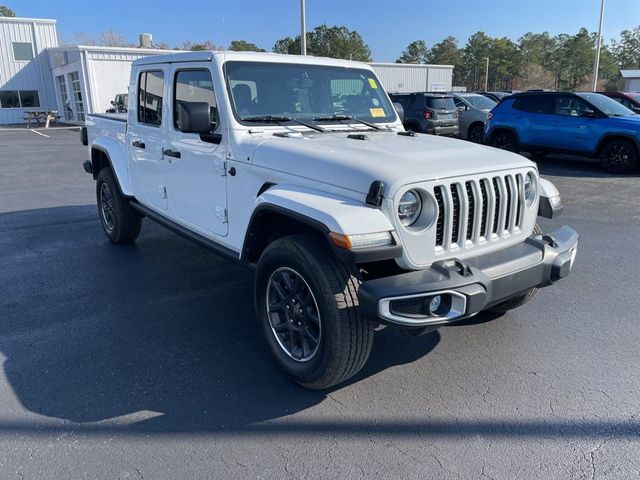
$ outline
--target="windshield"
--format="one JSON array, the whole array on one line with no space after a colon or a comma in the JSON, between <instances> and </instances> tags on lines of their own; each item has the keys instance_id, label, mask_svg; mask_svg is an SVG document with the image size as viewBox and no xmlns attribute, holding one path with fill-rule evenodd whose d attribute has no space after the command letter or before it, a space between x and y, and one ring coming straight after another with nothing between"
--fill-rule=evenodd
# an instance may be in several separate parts
<instances>
[{"instance_id":1,"label":"windshield","mask_svg":"<svg viewBox=\"0 0 640 480\"><path fill-rule=\"evenodd\" d=\"M638 102L640 102L640 93L626 93L626 95L632 98Z\"/></svg>"},{"instance_id":2,"label":"windshield","mask_svg":"<svg viewBox=\"0 0 640 480\"><path fill-rule=\"evenodd\" d=\"M577 95L586 100L601 111L608 116L623 116L634 115L634 112L616 101L604 95L593 93L577 93Z\"/></svg>"},{"instance_id":3,"label":"windshield","mask_svg":"<svg viewBox=\"0 0 640 480\"><path fill-rule=\"evenodd\" d=\"M493 108L497 105L497 102L489 98L482 95L464 95L462 98L476 108L489 110Z\"/></svg>"},{"instance_id":4,"label":"windshield","mask_svg":"<svg viewBox=\"0 0 640 480\"><path fill-rule=\"evenodd\" d=\"M353 118L375 123L392 122L396 120L395 111L374 74L370 70L327 66L256 62L244 62L233 61L225 63L227 83L235 116L241 123L255 125L259 117L287 117L300 120L327 119L331 117L340 118Z\"/></svg>"}]
</instances>

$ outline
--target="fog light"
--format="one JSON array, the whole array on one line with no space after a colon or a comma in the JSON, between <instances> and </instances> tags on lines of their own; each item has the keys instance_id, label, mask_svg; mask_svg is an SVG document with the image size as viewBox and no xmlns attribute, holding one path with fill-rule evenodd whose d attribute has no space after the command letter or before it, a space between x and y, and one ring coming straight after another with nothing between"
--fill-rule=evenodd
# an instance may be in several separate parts
<instances>
[{"instance_id":1,"label":"fog light","mask_svg":"<svg viewBox=\"0 0 640 480\"><path fill-rule=\"evenodd\" d=\"M430 315L437 315L437 312L442 302L442 298L441 295L435 295L431 300L429 304L429 311Z\"/></svg>"}]
</instances>

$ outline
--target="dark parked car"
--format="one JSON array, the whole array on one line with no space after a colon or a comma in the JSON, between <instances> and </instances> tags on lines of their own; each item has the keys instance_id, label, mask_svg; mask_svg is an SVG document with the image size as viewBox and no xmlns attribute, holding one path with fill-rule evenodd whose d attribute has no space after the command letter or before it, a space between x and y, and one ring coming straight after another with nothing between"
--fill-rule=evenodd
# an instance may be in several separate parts
<instances>
[{"instance_id":1,"label":"dark parked car","mask_svg":"<svg viewBox=\"0 0 640 480\"><path fill-rule=\"evenodd\" d=\"M495 147L512 151L549 152L568 153L599 158L603 167L610 172L621 173L629 173L637 167L640 150L640 117L624 106L610 98L597 93L528 92L516 94L505 99L492 110L485 125L485 141Z\"/></svg>"},{"instance_id":2,"label":"dark parked car","mask_svg":"<svg viewBox=\"0 0 640 480\"><path fill-rule=\"evenodd\" d=\"M640 92L599 92L602 94L611 98L637 113L640 113Z\"/></svg>"},{"instance_id":3,"label":"dark parked car","mask_svg":"<svg viewBox=\"0 0 640 480\"><path fill-rule=\"evenodd\" d=\"M407 94L391 94L390 96L393 102L400 103L404 110L404 118L403 122L406 129L422 133L455 136L459 134L458 113L452 96L446 94L424 93L409 93Z\"/></svg>"},{"instance_id":4,"label":"dark parked car","mask_svg":"<svg viewBox=\"0 0 640 480\"><path fill-rule=\"evenodd\" d=\"M501 100L513 94L512 92L492 91L494 92L475 92L477 93L497 102L495 103L500 103Z\"/></svg>"}]
</instances>

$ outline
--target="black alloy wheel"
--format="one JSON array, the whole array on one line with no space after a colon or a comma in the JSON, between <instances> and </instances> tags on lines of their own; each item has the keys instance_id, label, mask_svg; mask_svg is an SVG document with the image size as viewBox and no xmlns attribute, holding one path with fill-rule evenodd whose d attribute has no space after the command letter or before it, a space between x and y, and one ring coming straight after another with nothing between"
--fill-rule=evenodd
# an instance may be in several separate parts
<instances>
[{"instance_id":1,"label":"black alloy wheel","mask_svg":"<svg viewBox=\"0 0 640 480\"><path fill-rule=\"evenodd\" d=\"M281 267L274 271L268 281L266 301L267 313L272 331L280 347L292 359L299 362L306 362L312 359L318 351L321 337L321 318L316 300L306 280L296 271L288 267Z\"/></svg>"}]
</instances>

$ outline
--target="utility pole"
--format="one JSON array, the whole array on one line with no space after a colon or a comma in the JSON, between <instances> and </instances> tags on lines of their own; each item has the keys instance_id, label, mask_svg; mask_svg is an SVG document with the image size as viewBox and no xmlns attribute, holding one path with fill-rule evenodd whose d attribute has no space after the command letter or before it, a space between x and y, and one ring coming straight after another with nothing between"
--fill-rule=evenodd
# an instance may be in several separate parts
<instances>
[{"instance_id":1,"label":"utility pole","mask_svg":"<svg viewBox=\"0 0 640 480\"><path fill-rule=\"evenodd\" d=\"M301 0L301 55L307 55L306 40L306 13L305 0Z\"/></svg>"},{"instance_id":2,"label":"utility pole","mask_svg":"<svg viewBox=\"0 0 640 480\"><path fill-rule=\"evenodd\" d=\"M598 78L600 58L601 51L602 37L602 33L604 16L605 4L605 0L601 0L601 5L599 26L598 35L596 43L596 52L594 68L593 79L593 91L595 92L597 89Z\"/></svg>"},{"instance_id":3,"label":"utility pole","mask_svg":"<svg viewBox=\"0 0 640 480\"><path fill-rule=\"evenodd\" d=\"M488 83L489 65L489 59L488 57L484 57L484 60L486 60L485 79L485 84L484 91L488 91Z\"/></svg>"}]
</instances>

